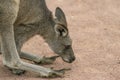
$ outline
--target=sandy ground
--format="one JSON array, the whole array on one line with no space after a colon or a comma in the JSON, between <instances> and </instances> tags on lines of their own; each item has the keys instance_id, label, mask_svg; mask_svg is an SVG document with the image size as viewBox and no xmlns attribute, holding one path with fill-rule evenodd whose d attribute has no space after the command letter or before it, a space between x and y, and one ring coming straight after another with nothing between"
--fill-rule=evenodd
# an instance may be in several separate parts
<instances>
[{"instance_id":1,"label":"sandy ground","mask_svg":"<svg viewBox=\"0 0 120 80\"><path fill-rule=\"evenodd\" d=\"M51 80L119 80L120 80L120 0L46 0L50 10L54 12L55 8L55 7L60 6L65 12L67 17L69 30L73 41L73 46L76 57L76 61L72 64L64 63L61 59L57 59L53 65L48 65L45 67L53 67L56 69L65 68L63 67L68 67L72 68L72 70L67 72L66 73L64 78L57 78ZM27 52L38 54L39 56L42 55L51 56L55 54L50 50L48 46L41 37L37 36L36 36L30 40L24 45L23 50ZM48 79L38 78L36 73L28 72L23 75L19 76L11 74L11 73L8 69L3 66L1 58L0 59L0 80L50 80L52 79Z\"/></svg>"}]
</instances>

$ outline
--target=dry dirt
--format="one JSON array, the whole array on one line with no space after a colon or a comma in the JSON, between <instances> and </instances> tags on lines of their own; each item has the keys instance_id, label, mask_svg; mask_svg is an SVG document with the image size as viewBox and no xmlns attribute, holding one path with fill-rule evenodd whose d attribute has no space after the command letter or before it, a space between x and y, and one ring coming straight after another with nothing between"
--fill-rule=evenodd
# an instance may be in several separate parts
<instances>
[{"instance_id":1,"label":"dry dirt","mask_svg":"<svg viewBox=\"0 0 120 80\"><path fill-rule=\"evenodd\" d=\"M1 58L0 59L0 80L120 80L120 0L46 0L50 10L54 12L55 8L55 7L60 6L64 11L67 17L69 30L73 41L73 46L76 57L76 61L74 63L70 64L64 62L60 59L57 59L53 65L44 65L47 67L53 67L56 69L65 68L63 67L68 67L72 68L72 70L67 72L66 73L64 78L47 79L39 78L38 79L37 74L30 72L28 72L23 75L19 76L11 74L11 73L8 69L3 66ZM48 46L41 37L37 36L36 36L30 40L24 45L23 49L24 51L40 55L42 55L51 56L55 54L50 50Z\"/></svg>"}]
</instances>

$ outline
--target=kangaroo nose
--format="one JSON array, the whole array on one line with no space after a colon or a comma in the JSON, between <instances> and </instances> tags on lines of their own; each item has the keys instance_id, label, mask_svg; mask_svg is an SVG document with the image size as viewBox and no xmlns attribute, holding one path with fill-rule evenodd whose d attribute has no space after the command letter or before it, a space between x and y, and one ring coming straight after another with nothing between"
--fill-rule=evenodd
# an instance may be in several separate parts
<instances>
[{"instance_id":1,"label":"kangaroo nose","mask_svg":"<svg viewBox=\"0 0 120 80\"><path fill-rule=\"evenodd\" d=\"M76 58L74 57L73 56L72 61L75 61Z\"/></svg>"},{"instance_id":2,"label":"kangaroo nose","mask_svg":"<svg viewBox=\"0 0 120 80\"><path fill-rule=\"evenodd\" d=\"M75 61L75 57L72 57L69 61L69 63L73 63L71 62Z\"/></svg>"}]
</instances>

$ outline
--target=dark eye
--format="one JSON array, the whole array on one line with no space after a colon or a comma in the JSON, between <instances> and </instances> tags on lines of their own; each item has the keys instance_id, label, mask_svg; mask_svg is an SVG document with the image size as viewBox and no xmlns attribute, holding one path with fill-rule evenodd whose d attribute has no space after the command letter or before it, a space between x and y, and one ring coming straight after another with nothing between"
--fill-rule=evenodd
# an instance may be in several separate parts
<instances>
[{"instance_id":1,"label":"dark eye","mask_svg":"<svg viewBox=\"0 0 120 80\"><path fill-rule=\"evenodd\" d=\"M68 49L72 46L70 45L64 45L65 47L65 49Z\"/></svg>"}]
</instances>

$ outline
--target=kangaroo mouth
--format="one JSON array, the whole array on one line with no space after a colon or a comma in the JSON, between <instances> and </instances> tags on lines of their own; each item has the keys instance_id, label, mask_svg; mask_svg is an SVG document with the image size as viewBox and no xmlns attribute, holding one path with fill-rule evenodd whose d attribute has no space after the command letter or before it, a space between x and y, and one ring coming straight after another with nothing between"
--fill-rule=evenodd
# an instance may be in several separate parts
<instances>
[{"instance_id":1,"label":"kangaroo mouth","mask_svg":"<svg viewBox=\"0 0 120 80\"><path fill-rule=\"evenodd\" d=\"M64 57L66 56L62 57L61 57L64 62L71 63L75 60L75 57L70 57L72 58L68 57Z\"/></svg>"}]
</instances>

